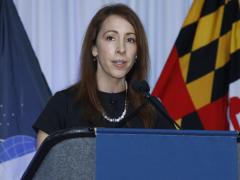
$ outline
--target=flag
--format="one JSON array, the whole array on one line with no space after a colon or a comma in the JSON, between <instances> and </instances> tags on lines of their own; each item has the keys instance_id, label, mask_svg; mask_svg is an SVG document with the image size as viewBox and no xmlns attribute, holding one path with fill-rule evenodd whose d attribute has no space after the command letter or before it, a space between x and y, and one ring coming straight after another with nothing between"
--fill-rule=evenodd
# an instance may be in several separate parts
<instances>
[{"instance_id":1,"label":"flag","mask_svg":"<svg viewBox=\"0 0 240 180\"><path fill-rule=\"evenodd\" d=\"M19 179L19 178L25 169L27 164L30 160L29 154L33 154L35 150L35 133L32 128L32 125L45 105L51 94L45 79L40 69L40 66L32 48L19 16L18 15L16 9L12 0L0 0L0 141L0 179Z\"/></svg>"},{"instance_id":2,"label":"flag","mask_svg":"<svg viewBox=\"0 0 240 180\"><path fill-rule=\"evenodd\" d=\"M238 0L195 0L184 22L173 48L161 74L156 84L152 94L159 97L163 102L167 109L171 117L185 129L201 129L202 127L207 130L227 130L231 127L239 130L239 102L240 92L239 88L240 72L240 26L239 7Z\"/></svg>"}]
</instances>

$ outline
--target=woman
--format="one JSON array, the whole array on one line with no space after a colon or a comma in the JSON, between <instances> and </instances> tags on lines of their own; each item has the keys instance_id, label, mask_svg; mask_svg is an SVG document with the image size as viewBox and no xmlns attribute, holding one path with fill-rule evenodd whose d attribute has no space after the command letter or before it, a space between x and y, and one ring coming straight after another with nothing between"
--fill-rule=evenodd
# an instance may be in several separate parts
<instances>
[{"instance_id":1,"label":"woman","mask_svg":"<svg viewBox=\"0 0 240 180\"><path fill-rule=\"evenodd\" d=\"M38 147L48 135L58 130L63 129L77 127L115 127L128 117L127 123L123 124L123 127L138 128L176 128L163 117L149 104L144 103L146 98L142 94L135 92L130 85L135 80L145 80L147 77L149 57L147 41L144 29L137 15L128 7L122 4L116 4L104 7L98 11L89 24L83 43L81 54L81 77L79 82L73 86L65 90L58 92L51 98L46 107L34 125L34 129L38 131L37 139ZM133 112L142 107L134 116Z\"/></svg>"}]
</instances>

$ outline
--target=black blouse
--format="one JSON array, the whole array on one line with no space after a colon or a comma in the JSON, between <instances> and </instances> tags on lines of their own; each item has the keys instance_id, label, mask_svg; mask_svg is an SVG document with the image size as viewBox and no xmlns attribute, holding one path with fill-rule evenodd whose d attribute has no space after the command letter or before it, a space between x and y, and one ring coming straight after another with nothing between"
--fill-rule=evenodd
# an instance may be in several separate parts
<instances>
[{"instance_id":1,"label":"black blouse","mask_svg":"<svg viewBox=\"0 0 240 180\"><path fill-rule=\"evenodd\" d=\"M86 109L84 105L80 105L75 103L74 99L76 92L68 89L58 92L50 99L45 108L37 120L32 127L37 131L39 129L47 133L47 134L51 134L58 130L66 129L71 128L82 128L95 127L95 125L90 122L86 116ZM124 110L125 102L125 91L118 93L112 93L98 92L99 97L103 107L108 117L115 118L120 116ZM129 104L127 107L127 115L125 116L129 116L132 118L128 118L128 125L124 123L123 127L140 128L144 128L143 121L136 115L132 116L134 111L132 107ZM164 129L175 129L175 127L166 119L160 114L156 112L155 123L155 128ZM102 116L102 125L98 127L103 127L112 128L118 126L118 122L112 122L105 120Z\"/></svg>"}]
</instances>

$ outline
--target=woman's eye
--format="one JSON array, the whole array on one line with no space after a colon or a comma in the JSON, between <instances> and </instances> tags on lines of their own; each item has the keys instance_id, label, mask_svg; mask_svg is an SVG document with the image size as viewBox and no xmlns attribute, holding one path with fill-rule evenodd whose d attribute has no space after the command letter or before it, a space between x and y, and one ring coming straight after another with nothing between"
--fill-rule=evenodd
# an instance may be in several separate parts
<instances>
[{"instance_id":1,"label":"woman's eye","mask_svg":"<svg viewBox=\"0 0 240 180\"><path fill-rule=\"evenodd\" d=\"M107 35L106 40L111 41L115 40L114 39L114 37L112 36L108 36Z\"/></svg>"},{"instance_id":2,"label":"woman's eye","mask_svg":"<svg viewBox=\"0 0 240 180\"><path fill-rule=\"evenodd\" d=\"M128 38L127 41L131 43L135 43L136 41L136 39L134 38Z\"/></svg>"}]
</instances>

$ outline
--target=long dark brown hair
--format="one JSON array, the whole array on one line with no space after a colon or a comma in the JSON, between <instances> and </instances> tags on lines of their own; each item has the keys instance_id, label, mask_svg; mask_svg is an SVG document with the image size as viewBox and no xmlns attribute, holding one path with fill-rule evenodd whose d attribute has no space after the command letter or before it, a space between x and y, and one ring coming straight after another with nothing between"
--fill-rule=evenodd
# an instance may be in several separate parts
<instances>
[{"instance_id":1,"label":"long dark brown hair","mask_svg":"<svg viewBox=\"0 0 240 180\"><path fill-rule=\"evenodd\" d=\"M147 79L148 70L149 66L149 56L148 45L146 35L142 24L140 20L134 11L127 6L123 4L116 4L112 5L109 5L102 8L98 11L92 19L87 29L83 43L81 51L81 63L80 80L77 86L79 90L78 98L84 105L86 109L86 117L96 126L101 126L101 121L100 123L102 107L99 98L97 94L97 82L96 77L97 63L93 60L92 49L96 42L97 36L101 28L102 24L106 18L112 15L117 15L125 19L132 25L135 30L136 35L137 51L137 58L136 62L130 71L126 76L126 80L130 85L133 80L143 80ZM148 105L141 110L140 116L146 128L150 128L153 127L153 110L152 106ZM145 100L144 96L136 92L129 86L128 99L130 103L134 109L141 105Z\"/></svg>"}]
</instances>

